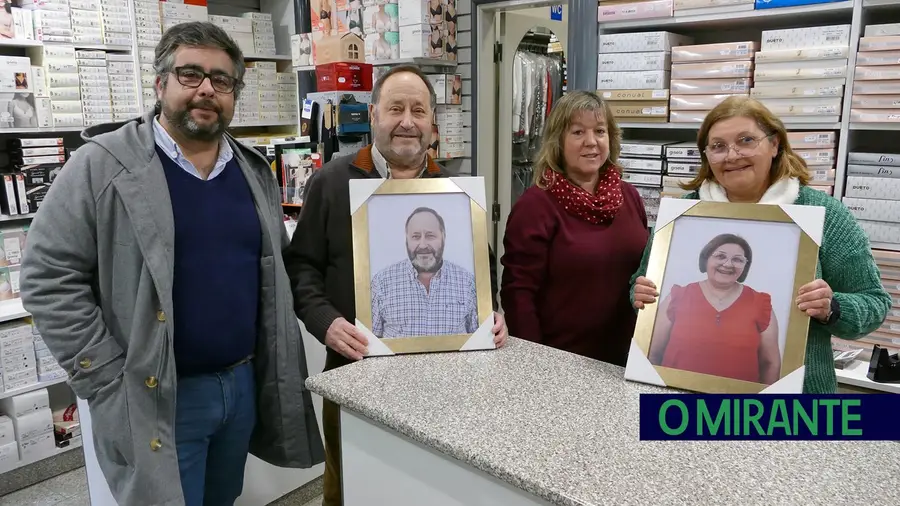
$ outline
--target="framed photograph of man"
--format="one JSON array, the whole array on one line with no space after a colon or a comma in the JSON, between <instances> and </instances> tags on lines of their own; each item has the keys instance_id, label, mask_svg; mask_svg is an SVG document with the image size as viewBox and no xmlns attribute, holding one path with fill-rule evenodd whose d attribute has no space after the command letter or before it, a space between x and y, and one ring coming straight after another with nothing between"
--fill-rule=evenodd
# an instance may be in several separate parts
<instances>
[{"instance_id":1,"label":"framed photograph of man","mask_svg":"<svg viewBox=\"0 0 900 506\"><path fill-rule=\"evenodd\" d=\"M350 198L353 229L354 269L356 293L356 325L369 339L369 356L413 353L495 349L491 328L494 323L487 241L487 211L483 177L452 177L444 178L401 180L367 179L350 181Z\"/></svg>"},{"instance_id":2,"label":"framed photograph of man","mask_svg":"<svg viewBox=\"0 0 900 506\"><path fill-rule=\"evenodd\" d=\"M815 279L824 221L824 208L809 206L723 203L665 198L661 202L646 275L659 289L658 302L640 311L624 375L629 380L707 393L802 393L805 355L809 318L794 302L800 287Z\"/></svg>"}]
</instances>

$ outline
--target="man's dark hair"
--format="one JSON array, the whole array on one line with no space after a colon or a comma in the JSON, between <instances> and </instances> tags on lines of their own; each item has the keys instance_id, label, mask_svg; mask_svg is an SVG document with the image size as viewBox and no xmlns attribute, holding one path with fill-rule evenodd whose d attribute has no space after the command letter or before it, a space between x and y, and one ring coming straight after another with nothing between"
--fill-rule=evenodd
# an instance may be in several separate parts
<instances>
[{"instance_id":1,"label":"man's dark hair","mask_svg":"<svg viewBox=\"0 0 900 506\"><path fill-rule=\"evenodd\" d=\"M437 220L439 224L440 231L445 235L445 224L443 218L434 210L430 208L426 207L419 207L414 210L409 216L406 221L406 228L408 228L408 224L415 215L423 213L429 213L433 215Z\"/></svg>"},{"instance_id":2,"label":"man's dark hair","mask_svg":"<svg viewBox=\"0 0 900 506\"><path fill-rule=\"evenodd\" d=\"M392 76L401 73L411 73L417 75L425 84L429 93L431 109L435 109L436 105L436 95L433 87L427 76L416 65L399 65L392 68L380 76L377 80L372 90L372 103L377 104L380 98L383 85L386 80Z\"/></svg>"},{"instance_id":3,"label":"man's dark hair","mask_svg":"<svg viewBox=\"0 0 900 506\"><path fill-rule=\"evenodd\" d=\"M234 76L238 81L233 92L236 101L243 86L243 80L246 69L243 55L239 47L225 30L209 22L188 22L175 25L167 30L163 35L155 50L154 69L164 86L168 74L174 72L175 58L175 53L181 46L204 48L213 48L220 49L226 52L234 64Z\"/></svg>"},{"instance_id":4,"label":"man's dark hair","mask_svg":"<svg viewBox=\"0 0 900 506\"><path fill-rule=\"evenodd\" d=\"M737 281L744 282L748 276L750 267L752 263L752 250L748 242L738 235L726 233L727 234L721 234L713 238L701 251L699 257L699 269L701 273L706 273L708 260L717 249L726 244L735 244L742 248L747 261L743 271Z\"/></svg>"}]
</instances>

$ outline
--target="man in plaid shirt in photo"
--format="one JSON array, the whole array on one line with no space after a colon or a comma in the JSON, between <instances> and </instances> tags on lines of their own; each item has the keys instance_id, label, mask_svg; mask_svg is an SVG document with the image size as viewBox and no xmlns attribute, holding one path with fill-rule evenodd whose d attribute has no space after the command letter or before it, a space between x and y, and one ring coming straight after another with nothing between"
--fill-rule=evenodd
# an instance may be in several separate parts
<instances>
[{"instance_id":1,"label":"man in plaid shirt in photo","mask_svg":"<svg viewBox=\"0 0 900 506\"><path fill-rule=\"evenodd\" d=\"M444 218L431 208L420 207L410 214L405 223L406 247L408 257L383 269L374 276L371 284L373 335L384 338L473 333L479 328L476 285L474 275L458 265L443 259L446 234Z\"/></svg>"}]
</instances>

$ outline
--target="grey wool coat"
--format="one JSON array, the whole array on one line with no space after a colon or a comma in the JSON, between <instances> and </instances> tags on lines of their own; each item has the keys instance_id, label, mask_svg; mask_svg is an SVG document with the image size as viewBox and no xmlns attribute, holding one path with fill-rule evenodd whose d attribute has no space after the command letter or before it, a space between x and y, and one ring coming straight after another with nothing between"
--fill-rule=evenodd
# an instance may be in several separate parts
<instances>
[{"instance_id":1,"label":"grey wool coat","mask_svg":"<svg viewBox=\"0 0 900 506\"><path fill-rule=\"evenodd\" d=\"M70 375L69 382L76 395L90 403L96 457L119 505L183 505L175 443L176 372L173 351L173 261L174 223L167 182L155 148L151 113L124 123L92 127L81 134L87 144L76 150L53 183L28 232L21 279L21 298L52 354ZM308 468L324 461L324 450L309 391L305 387L307 372L305 353L281 252L288 244L276 182L266 158L228 137L251 191L262 227L259 330L254 362L258 389L257 424L251 444L251 454L280 467Z\"/></svg>"}]
</instances>

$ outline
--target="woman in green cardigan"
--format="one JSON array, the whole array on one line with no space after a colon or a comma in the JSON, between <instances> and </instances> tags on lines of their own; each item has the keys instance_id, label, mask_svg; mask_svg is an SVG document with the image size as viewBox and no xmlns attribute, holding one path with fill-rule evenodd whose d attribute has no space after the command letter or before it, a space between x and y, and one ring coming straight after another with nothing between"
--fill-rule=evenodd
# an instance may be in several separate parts
<instances>
[{"instance_id":1,"label":"woman in green cardigan","mask_svg":"<svg viewBox=\"0 0 900 506\"><path fill-rule=\"evenodd\" d=\"M822 192L808 187L809 177L805 162L791 150L783 123L758 101L745 96L734 96L722 102L707 115L698 133L698 146L702 152L701 168L697 176L683 187L692 191L683 198L703 201L824 206L826 212L816 280L801 287L796 299L797 306L811 318L808 336L805 364L804 392L820 394L836 393L837 387L830 336L851 340L860 338L877 329L883 323L893 301L882 286L879 271L872 256L868 239L849 211L837 200ZM645 249L641 266L632 278L632 299L634 307L639 310L657 301L659 294L655 283L645 277L647 262L653 239Z\"/></svg>"}]
</instances>

